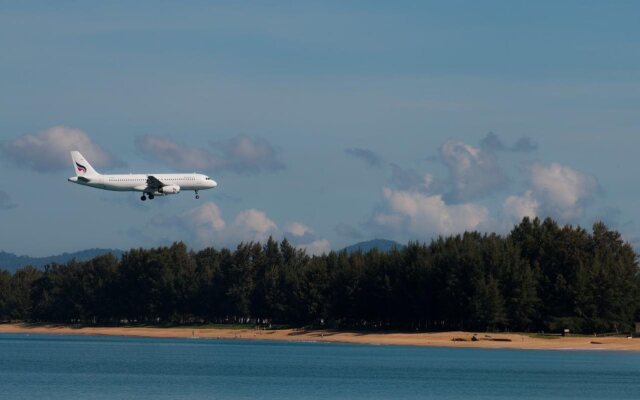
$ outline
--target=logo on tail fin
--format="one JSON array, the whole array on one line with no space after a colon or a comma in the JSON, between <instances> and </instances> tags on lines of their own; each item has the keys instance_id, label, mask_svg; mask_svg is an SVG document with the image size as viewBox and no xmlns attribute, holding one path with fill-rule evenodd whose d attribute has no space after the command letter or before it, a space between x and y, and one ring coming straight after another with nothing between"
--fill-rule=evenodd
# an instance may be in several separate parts
<instances>
[{"instance_id":1,"label":"logo on tail fin","mask_svg":"<svg viewBox=\"0 0 640 400\"><path fill-rule=\"evenodd\" d=\"M80 173L86 173L87 170L85 166L82 165L77 162L75 162L77 170Z\"/></svg>"}]
</instances>

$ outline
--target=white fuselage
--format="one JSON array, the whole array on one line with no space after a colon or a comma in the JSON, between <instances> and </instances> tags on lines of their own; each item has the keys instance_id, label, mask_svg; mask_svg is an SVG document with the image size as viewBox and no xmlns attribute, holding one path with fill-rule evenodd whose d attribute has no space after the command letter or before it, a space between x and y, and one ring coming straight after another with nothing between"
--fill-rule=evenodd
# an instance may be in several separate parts
<instances>
[{"instance_id":1,"label":"white fuselage","mask_svg":"<svg viewBox=\"0 0 640 400\"><path fill-rule=\"evenodd\" d=\"M203 190L216 187L217 183L213 180L202 174L190 173L181 173L179 174L131 174L109 175L99 175L80 177L71 177L68 181L82 185L106 190L117 191L128 191L151 192L148 184L148 180L151 175L166 185L174 185L178 187L180 191L187 190ZM162 195L163 193L154 192L155 195Z\"/></svg>"},{"instance_id":2,"label":"white fuselage","mask_svg":"<svg viewBox=\"0 0 640 400\"><path fill-rule=\"evenodd\" d=\"M214 188L218 185L214 180L205 175L196 173L150 174L123 174L103 175L97 172L78 150L70 151L72 163L76 176L70 177L68 181L81 185L111 191L133 191L142 192L141 201L161 196L180 193L185 190L194 190L196 199L200 198L197 191Z\"/></svg>"}]
</instances>

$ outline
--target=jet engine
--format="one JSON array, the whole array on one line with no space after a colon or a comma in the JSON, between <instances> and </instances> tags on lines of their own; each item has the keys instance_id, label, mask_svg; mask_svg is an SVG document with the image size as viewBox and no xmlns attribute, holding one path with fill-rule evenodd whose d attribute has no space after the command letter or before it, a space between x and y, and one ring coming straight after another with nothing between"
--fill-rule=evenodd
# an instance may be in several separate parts
<instances>
[{"instance_id":1,"label":"jet engine","mask_svg":"<svg viewBox=\"0 0 640 400\"><path fill-rule=\"evenodd\" d=\"M157 193L159 195L163 195L176 194L180 192L180 186L176 185L167 185L162 187L158 188Z\"/></svg>"}]
</instances>

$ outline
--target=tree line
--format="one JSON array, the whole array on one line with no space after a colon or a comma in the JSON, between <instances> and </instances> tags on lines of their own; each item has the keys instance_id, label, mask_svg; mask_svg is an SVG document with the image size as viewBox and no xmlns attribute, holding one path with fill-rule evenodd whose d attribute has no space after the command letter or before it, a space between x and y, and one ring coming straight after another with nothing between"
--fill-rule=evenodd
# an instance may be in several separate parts
<instances>
[{"instance_id":1,"label":"tree line","mask_svg":"<svg viewBox=\"0 0 640 400\"><path fill-rule=\"evenodd\" d=\"M640 310L640 277L636 252L617 232L597 222L590 233L579 227L558 225L555 221L524 218L508 235L470 233L433 239L429 244L411 243L405 248L384 252L337 252L311 257L285 240L278 242L271 238L265 243L242 243L235 250L208 248L195 252L179 242L167 247L129 250L119 259L109 254L86 261L47 265L43 271L27 266L12 274L0 270L0 320L95 324L150 323L154 324L219 323L284 324L292 326L319 326L348 329L558 331L566 328L583 333L629 331Z\"/></svg>"}]
</instances>

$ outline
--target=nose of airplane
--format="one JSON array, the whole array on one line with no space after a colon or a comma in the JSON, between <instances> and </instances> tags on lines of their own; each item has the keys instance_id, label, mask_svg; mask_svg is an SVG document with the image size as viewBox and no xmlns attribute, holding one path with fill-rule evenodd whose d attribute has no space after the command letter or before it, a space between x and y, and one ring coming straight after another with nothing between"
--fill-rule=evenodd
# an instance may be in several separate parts
<instances>
[{"instance_id":1,"label":"nose of airplane","mask_svg":"<svg viewBox=\"0 0 640 400\"><path fill-rule=\"evenodd\" d=\"M216 181L212 180L210 180L209 183L210 187L213 188L217 187L218 185L218 183Z\"/></svg>"}]
</instances>

